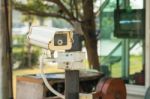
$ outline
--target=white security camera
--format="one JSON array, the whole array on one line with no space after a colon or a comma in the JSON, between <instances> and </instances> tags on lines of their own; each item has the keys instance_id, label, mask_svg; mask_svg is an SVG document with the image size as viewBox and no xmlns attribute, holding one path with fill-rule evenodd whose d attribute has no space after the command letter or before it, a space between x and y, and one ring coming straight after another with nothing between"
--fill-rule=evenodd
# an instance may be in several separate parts
<instances>
[{"instance_id":1,"label":"white security camera","mask_svg":"<svg viewBox=\"0 0 150 99\"><path fill-rule=\"evenodd\" d=\"M30 31L28 35L29 42L34 45L41 47L45 49L54 50L67 50L71 49L73 41L73 34L71 30L67 29L52 28L48 27L36 26L38 27L31 27Z\"/></svg>"}]
</instances>

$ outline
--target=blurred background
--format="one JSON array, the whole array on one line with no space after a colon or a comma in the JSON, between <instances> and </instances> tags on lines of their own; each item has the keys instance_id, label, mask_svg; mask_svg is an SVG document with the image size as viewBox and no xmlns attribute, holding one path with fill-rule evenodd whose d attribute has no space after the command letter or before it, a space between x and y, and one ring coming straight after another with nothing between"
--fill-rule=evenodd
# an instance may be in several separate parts
<instances>
[{"instance_id":1,"label":"blurred background","mask_svg":"<svg viewBox=\"0 0 150 99\"><path fill-rule=\"evenodd\" d=\"M69 28L76 29L78 33L82 35L82 51L87 53L88 48L86 44L86 39L83 32L88 32L85 30L81 32L81 27L85 29L85 23L89 25L88 29L91 25L84 15L89 11L84 13L83 9L80 7L84 6L80 0L62 0L62 2L69 12L73 13L74 19L67 18L73 15L68 15L64 14L63 10L59 7L62 5L52 0L44 0L45 2L38 0L15 0L12 19L13 23L12 33L13 43L13 60L14 88L15 86L15 77L19 75L35 74L39 73L38 64L39 66L39 56L41 55L42 49L34 46L31 46L28 42L26 38L27 35L31 26L47 26L61 28ZM97 14L95 14L93 19L95 23L95 32L89 35L89 39L87 41L93 40L92 36L97 41L90 44L92 45L96 44L95 51L98 56L98 62L96 65L98 66L98 70L102 72L111 77L118 77L123 79L127 84L136 85L145 85L145 81L143 75L145 72L145 38L133 37L118 37L114 36L115 24L114 12L117 6L117 0L93 0L93 11ZM120 2L119 4L121 9L128 9L130 13L130 11L137 9L144 9L144 0L119 0ZM56 64L47 64L47 67L45 67L45 71L50 73L51 72L58 72L63 70L56 69ZM92 69L89 62L87 54L85 64L86 69ZM138 75L142 76L142 80L138 81ZM57 15L52 15L55 11ZM68 13L67 10L65 13ZM129 3L125 1L131 2Z\"/></svg>"}]
</instances>

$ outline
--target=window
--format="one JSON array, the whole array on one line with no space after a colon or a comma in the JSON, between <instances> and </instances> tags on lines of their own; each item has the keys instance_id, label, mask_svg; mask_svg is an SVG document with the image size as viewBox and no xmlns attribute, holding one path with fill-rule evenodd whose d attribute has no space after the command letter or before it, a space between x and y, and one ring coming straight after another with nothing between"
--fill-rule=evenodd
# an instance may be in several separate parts
<instances>
[{"instance_id":1,"label":"window","mask_svg":"<svg viewBox=\"0 0 150 99\"><path fill-rule=\"evenodd\" d=\"M100 17L100 23L101 34L99 38L100 38L100 58L102 71L106 73L109 76L114 77L118 77L123 79L127 84L138 85L145 85L145 36L144 36L145 32L145 28L141 28L143 29L143 31L139 31L139 22L137 25L137 20L132 19L130 20L126 20L126 21L130 27L125 27L125 25L122 25L121 27L126 33L129 32L129 35L121 36L116 36L114 32L116 23L115 24L116 21L114 17L114 9L116 9L116 0L110 0L110 1L104 9ZM130 12L130 14L132 14L131 11L136 10L137 12L133 14L136 16L135 14L140 14L141 16L141 13L136 13L140 10L145 11L143 10L144 6L144 1L142 0L130 0L130 4L129 2L130 7L125 7L126 4L124 3L127 3L120 0L121 1L119 4L120 9L124 9ZM145 22L145 15L144 18L143 18L137 19ZM134 30L135 35L131 35L131 30ZM135 21L134 25L136 26L135 28L131 27L133 26L133 23L130 21ZM126 17L131 17L129 16L125 13ZM141 37L141 33L142 35L143 37Z\"/></svg>"},{"instance_id":2,"label":"window","mask_svg":"<svg viewBox=\"0 0 150 99\"><path fill-rule=\"evenodd\" d=\"M142 0L130 0L130 5L132 8L133 9L143 9L144 7L144 1Z\"/></svg>"}]
</instances>

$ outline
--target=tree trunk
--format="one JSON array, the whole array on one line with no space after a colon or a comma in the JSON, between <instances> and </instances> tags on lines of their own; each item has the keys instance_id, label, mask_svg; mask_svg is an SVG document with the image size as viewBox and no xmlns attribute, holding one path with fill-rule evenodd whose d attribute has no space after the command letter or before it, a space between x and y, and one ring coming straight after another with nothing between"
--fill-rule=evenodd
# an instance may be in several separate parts
<instances>
[{"instance_id":1,"label":"tree trunk","mask_svg":"<svg viewBox=\"0 0 150 99\"><path fill-rule=\"evenodd\" d=\"M11 27L10 23L11 25L10 18L11 20L10 16L11 17L10 11L11 11L10 5L8 8L8 3L12 2L10 1L4 0L0 0L0 99L13 99L12 90L12 74L11 65L12 67L11 62L11 38L10 38L11 36L10 31Z\"/></svg>"},{"instance_id":2,"label":"tree trunk","mask_svg":"<svg viewBox=\"0 0 150 99\"><path fill-rule=\"evenodd\" d=\"M89 38L85 38L85 44L87 51L88 59L90 68L92 68L98 70L99 70L100 67L98 66L100 66L99 63L98 57L99 59L98 55L97 50L97 40Z\"/></svg>"},{"instance_id":3,"label":"tree trunk","mask_svg":"<svg viewBox=\"0 0 150 99\"><path fill-rule=\"evenodd\" d=\"M87 49L88 58L89 62L89 65L92 66L93 69L95 69L99 70L99 63L97 49L97 45L96 30L95 19L93 4L93 0L82 0L83 7L83 11L84 15L82 21L83 19L82 24L82 29L84 33L85 41L85 45Z\"/></svg>"},{"instance_id":4,"label":"tree trunk","mask_svg":"<svg viewBox=\"0 0 150 99\"><path fill-rule=\"evenodd\" d=\"M28 54L27 52L28 57L27 55L28 59L28 67L32 67L32 62L31 64L32 58L32 57L31 44L29 42L27 45ZM32 22L29 22L29 31L31 26L32 26Z\"/></svg>"}]
</instances>

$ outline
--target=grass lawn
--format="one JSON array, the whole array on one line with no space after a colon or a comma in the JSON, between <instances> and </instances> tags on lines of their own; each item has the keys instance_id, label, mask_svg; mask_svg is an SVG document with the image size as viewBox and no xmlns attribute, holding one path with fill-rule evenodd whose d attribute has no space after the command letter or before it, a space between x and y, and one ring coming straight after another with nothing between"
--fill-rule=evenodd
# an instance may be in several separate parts
<instances>
[{"instance_id":1,"label":"grass lawn","mask_svg":"<svg viewBox=\"0 0 150 99\"><path fill-rule=\"evenodd\" d=\"M130 64L129 68L130 74L135 74L133 73L140 72L142 69L142 65L143 65L142 61L142 57L140 56L131 56L130 60ZM112 68L111 74L112 72L112 77L121 77L121 73L122 73L121 67L122 63L120 62L113 64L111 68Z\"/></svg>"}]
</instances>

